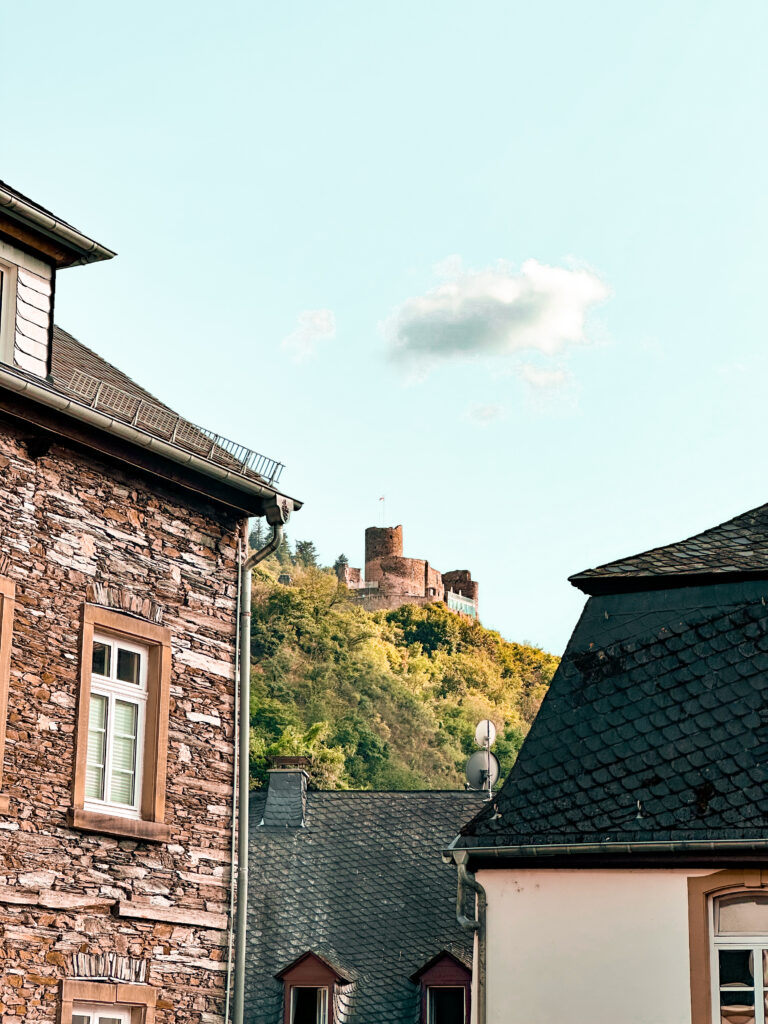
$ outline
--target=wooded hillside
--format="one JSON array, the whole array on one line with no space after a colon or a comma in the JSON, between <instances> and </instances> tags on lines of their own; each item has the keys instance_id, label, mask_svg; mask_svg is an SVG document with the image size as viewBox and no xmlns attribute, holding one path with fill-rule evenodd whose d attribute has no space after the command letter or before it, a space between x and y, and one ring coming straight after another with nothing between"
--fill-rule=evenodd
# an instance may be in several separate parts
<instances>
[{"instance_id":1,"label":"wooded hillside","mask_svg":"<svg viewBox=\"0 0 768 1024\"><path fill-rule=\"evenodd\" d=\"M508 642L497 633L454 614L441 605L405 605L393 611L367 613L353 603L352 596L331 571L314 566L314 546L305 541L304 556L291 555L287 547L254 571L252 640L251 773L256 787L266 780L266 757L275 754L305 754L310 758L312 783L320 788L414 789L419 788L463 788L465 759L475 749L474 732L478 720L490 717L499 729L494 751L501 761L502 778L511 767L559 660L536 647ZM291 584L277 583L280 570L290 572Z\"/></svg>"}]
</instances>

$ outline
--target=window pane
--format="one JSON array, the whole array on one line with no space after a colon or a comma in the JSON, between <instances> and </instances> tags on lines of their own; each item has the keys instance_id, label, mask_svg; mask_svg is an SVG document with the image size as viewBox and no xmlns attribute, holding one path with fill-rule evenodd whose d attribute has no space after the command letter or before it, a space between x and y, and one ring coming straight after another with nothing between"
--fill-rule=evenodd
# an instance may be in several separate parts
<instances>
[{"instance_id":1,"label":"window pane","mask_svg":"<svg viewBox=\"0 0 768 1024\"><path fill-rule=\"evenodd\" d=\"M465 989L457 987L429 987L428 992L428 1006L429 1010L428 1017L429 1024L465 1024Z\"/></svg>"},{"instance_id":2,"label":"window pane","mask_svg":"<svg viewBox=\"0 0 768 1024\"><path fill-rule=\"evenodd\" d=\"M117 700L115 704L115 715L112 738L112 775L110 787L110 800L117 803L134 804L134 782L138 710L137 705L130 702Z\"/></svg>"},{"instance_id":3,"label":"window pane","mask_svg":"<svg viewBox=\"0 0 768 1024\"><path fill-rule=\"evenodd\" d=\"M754 1007L750 1004L743 1004L736 1005L721 1006L721 1014L720 1018L721 1024L755 1024L755 1016Z\"/></svg>"},{"instance_id":4,"label":"window pane","mask_svg":"<svg viewBox=\"0 0 768 1024\"><path fill-rule=\"evenodd\" d=\"M722 949L718 951L719 964L720 1010L721 1024L755 1024L755 998L753 976L754 967L752 950L732 950Z\"/></svg>"},{"instance_id":5,"label":"window pane","mask_svg":"<svg viewBox=\"0 0 768 1024\"><path fill-rule=\"evenodd\" d=\"M140 655L136 652L118 648L117 661L117 679L128 683L139 684L140 678Z\"/></svg>"},{"instance_id":6,"label":"window pane","mask_svg":"<svg viewBox=\"0 0 768 1024\"><path fill-rule=\"evenodd\" d=\"M744 986L750 988L754 987L753 974L753 958L751 950L735 950L722 949L718 950L719 960L720 987Z\"/></svg>"},{"instance_id":7,"label":"window pane","mask_svg":"<svg viewBox=\"0 0 768 1024\"><path fill-rule=\"evenodd\" d=\"M107 1016L99 1015L98 1020L98 1024L123 1024L123 1019L119 1017L111 1016Z\"/></svg>"},{"instance_id":8,"label":"window pane","mask_svg":"<svg viewBox=\"0 0 768 1024\"><path fill-rule=\"evenodd\" d=\"M718 934L738 934L763 935L768 934L768 895L760 894L742 894L721 897L716 900L716 925Z\"/></svg>"},{"instance_id":9,"label":"window pane","mask_svg":"<svg viewBox=\"0 0 768 1024\"><path fill-rule=\"evenodd\" d=\"M96 799L104 799L104 772L107 717L107 698L101 695L92 693L90 699L86 775L85 794L87 798Z\"/></svg>"},{"instance_id":10,"label":"window pane","mask_svg":"<svg viewBox=\"0 0 768 1024\"><path fill-rule=\"evenodd\" d=\"M98 641L93 641L92 666L92 672L104 676L110 676L111 651L109 645Z\"/></svg>"},{"instance_id":11,"label":"window pane","mask_svg":"<svg viewBox=\"0 0 768 1024\"><path fill-rule=\"evenodd\" d=\"M72 1024L90 1024L90 1016L86 1014L73 1013L72 1018Z\"/></svg>"}]
</instances>

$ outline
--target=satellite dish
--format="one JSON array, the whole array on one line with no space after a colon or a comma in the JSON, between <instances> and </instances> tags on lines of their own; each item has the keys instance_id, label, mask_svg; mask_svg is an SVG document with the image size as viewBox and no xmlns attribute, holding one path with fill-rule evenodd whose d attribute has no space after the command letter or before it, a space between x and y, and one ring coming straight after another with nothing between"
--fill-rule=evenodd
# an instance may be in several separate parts
<instances>
[{"instance_id":1,"label":"satellite dish","mask_svg":"<svg viewBox=\"0 0 768 1024\"><path fill-rule=\"evenodd\" d=\"M480 750L471 755L468 761L465 772L471 788L475 790L491 790L499 778L500 770L499 760L488 750Z\"/></svg>"},{"instance_id":2,"label":"satellite dish","mask_svg":"<svg viewBox=\"0 0 768 1024\"><path fill-rule=\"evenodd\" d=\"M482 720L477 725L475 733L475 741L479 747L491 747L495 741L496 735L496 728L493 722L489 720Z\"/></svg>"}]
</instances>

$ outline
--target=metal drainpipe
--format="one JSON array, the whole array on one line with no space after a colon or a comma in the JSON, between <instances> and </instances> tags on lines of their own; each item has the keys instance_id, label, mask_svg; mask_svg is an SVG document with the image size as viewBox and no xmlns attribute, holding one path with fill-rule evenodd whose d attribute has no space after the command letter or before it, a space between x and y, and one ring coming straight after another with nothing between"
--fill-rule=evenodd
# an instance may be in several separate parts
<instances>
[{"instance_id":1,"label":"metal drainpipe","mask_svg":"<svg viewBox=\"0 0 768 1024\"><path fill-rule=\"evenodd\" d=\"M243 521L243 535L238 539L237 556L238 574L236 608L235 686L235 697L233 741L234 745L233 766L233 796L231 820L230 870L229 928L227 935L227 960L225 1010L224 1018L225 1024L230 1024L230 1015L234 928L235 916L236 865L237 802L236 798L239 774L239 717L238 713L239 703L240 671L240 619L242 595L241 586L241 578L239 568L243 561L248 542L248 519Z\"/></svg>"},{"instance_id":2,"label":"metal drainpipe","mask_svg":"<svg viewBox=\"0 0 768 1024\"><path fill-rule=\"evenodd\" d=\"M237 915L235 941L235 964L234 977L233 1024L244 1024L244 1002L246 931L248 890L249 787L250 691L251 640L251 569L278 548L283 538L283 525L290 511L284 499L281 507L277 504L267 509L267 520L273 528L273 536L266 545L246 558L240 568L240 589L241 593L239 635L240 658L239 665L239 751L237 885Z\"/></svg>"},{"instance_id":3,"label":"metal drainpipe","mask_svg":"<svg viewBox=\"0 0 768 1024\"><path fill-rule=\"evenodd\" d=\"M456 912L457 921L462 928L471 931L477 935L477 975L476 1024L486 1024L486 960L487 946L486 917L487 899L485 889L467 870L468 854L464 851L454 851L453 857L458 869ZM476 918L470 918L464 914L465 887L476 893Z\"/></svg>"}]
</instances>

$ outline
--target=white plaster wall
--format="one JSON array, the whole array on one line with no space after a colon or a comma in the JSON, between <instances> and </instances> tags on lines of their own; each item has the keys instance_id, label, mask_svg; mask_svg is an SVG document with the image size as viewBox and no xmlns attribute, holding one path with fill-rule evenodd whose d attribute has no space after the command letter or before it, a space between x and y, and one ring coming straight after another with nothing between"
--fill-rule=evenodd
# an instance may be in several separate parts
<instances>
[{"instance_id":1,"label":"white plaster wall","mask_svg":"<svg viewBox=\"0 0 768 1024\"><path fill-rule=\"evenodd\" d=\"M654 1024L691 1024L689 970L687 877L711 872L683 870L515 870L497 869L476 874L488 895L487 1024Z\"/></svg>"}]
</instances>

